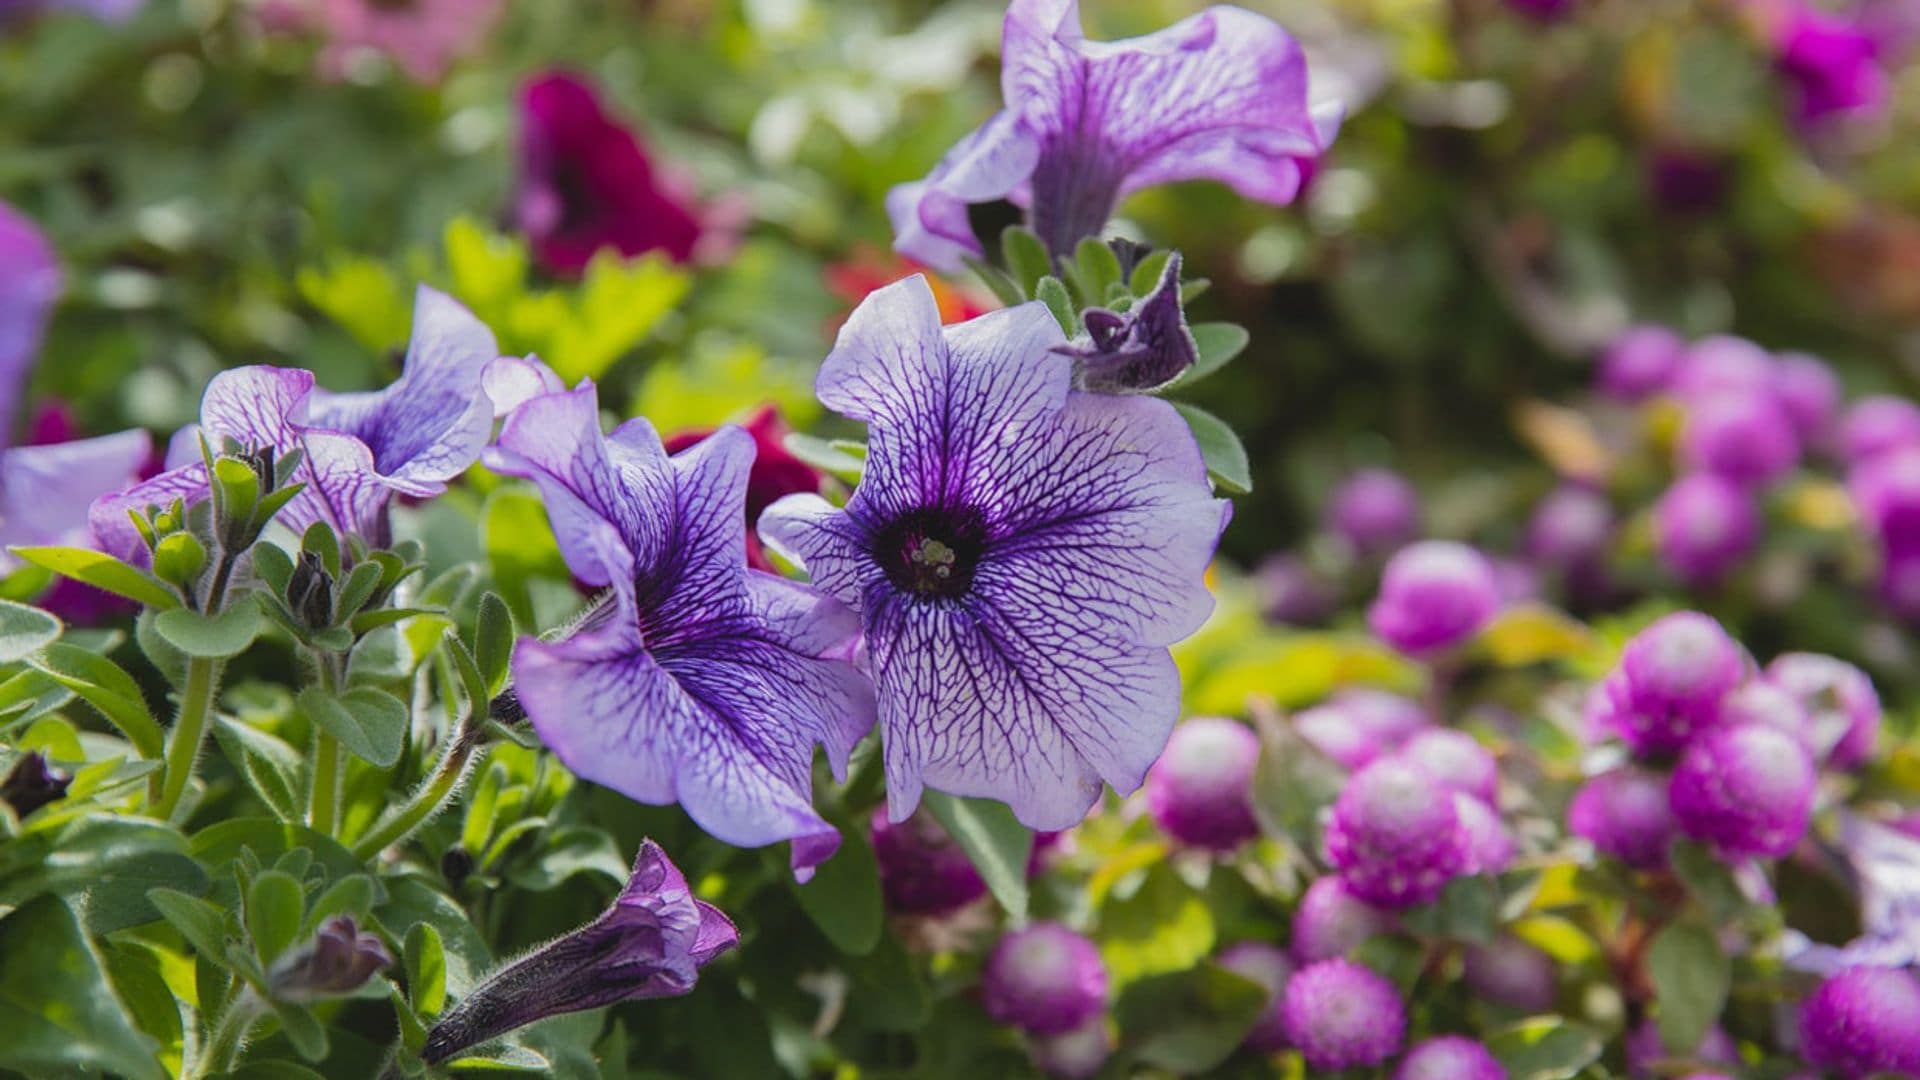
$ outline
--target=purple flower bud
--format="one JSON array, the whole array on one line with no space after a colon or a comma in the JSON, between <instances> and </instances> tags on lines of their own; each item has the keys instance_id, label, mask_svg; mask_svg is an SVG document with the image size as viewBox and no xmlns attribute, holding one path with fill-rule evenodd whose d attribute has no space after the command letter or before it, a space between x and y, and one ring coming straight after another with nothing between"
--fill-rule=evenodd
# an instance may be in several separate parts
<instances>
[{"instance_id":1,"label":"purple flower bud","mask_svg":"<svg viewBox=\"0 0 1920 1080\"><path fill-rule=\"evenodd\" d=\"M1252 808L1252 780L1260 753L1259 737L1245 725L1228 719L1201 716L1176 727L1162 755L1150 769L1145 779L1146 801L1153 819L1169 836L1186 845L1227 852L1260 835Z\"/></svg>"},{"instance_id":2,"label":"purple flower bud","mask_svg":"<svg viewBox=\"0 0 1920 1080\"><path fill-rule=\"evenodd\" d=\"M1620 400L1640 401L1667 390L1686 356L1686 345L1683 339L1672 331L1660 326L1642 325L1630 329L1615 339L1602 356L1598 382L1603 393Z\"/></svg>"},{"instance_id":3,"label":"purple flower bud","mask_svg":"<svg viewBox=\"0 0 1920 1080\"><path fill-rule=\"evenodd\" d=\"M1852 769L1864 763L1873 753L1882 721L1881 702L1869 676L1854 665L1830 656L1811 653L1788 653L1775 658L1766 671L1766 679L1795 697L1807 714L1812 745L1825 756L1825 764L1836 769Z\"/></svg>"},{"instance_id":4,"label":"purple flower bud","mask_svg":"<svg viewBox=\"0 0 1920 1080\"><path fill-rule=\"evenodd\" d=\"M1658 500L1653 510L1654 543L1661 563L1692 587L1712 585L1749 555L1757 541L1762 525L1759 512L1748 492L1713 474L1699 473L1680 478Z\"/></svg>"},{"instance_id":5,"label":"purple flower bud","mask_svg":"<svg viewBox=\"0 0 1920 1080\"><path fill-rule=\"evenodd\" d=\"M1656 148L1646 163L1647 183L1658 205L1664 210L1678 214L1695 214L1716 209L1724 203L1730 187L1731 176L1727 161L1720 155L1675 145Z\"/></svg>"},{"instance_id":6,"label":"purple flower bud","mask_svg":"<svg viewBox=\"0 0 1920 1080\"><path fill-rule=\"evenodd\" d=\"M1368 622L1374 633L1396 649L1415 655L1442 649L1465 641L1492 619L1502 603L1493 565L1475 548L1449 541L1423 541L1402 549L1389 561L1382 576L1380 591L1368 612Z\"/></svg>"},{"instance_id":7,"label":"purple flower bud","mask_svg":"<svg viewBox=\"0 0 1920 1080\"><path fill-rule=\"evenodd\" d=\"M352 993L376 973L392 963L392 958L379 936L359 930L354 918L342 915L329 920L320 927L310 942L281 956L269 974L269 988L274 1000L303 1003Z\"/></svg>"},{"instance_id":8,"label":"purple flower bud","mask_svg":"<svg viewBox=\"0 0 1920 1080\"><path fill-rule=\"evenodd\" d=\"M1331 528L1362 554L1379 555L1399 547L1417 535L1420 525L1420 506L1417 492L1401 475L1383 468L1367 468L1353 473L1340 484L1331 498L1329 513Z\"/></svg>"},{"instance_id":9,"label":"purple flower bud","mask_svg":"<svg viewBox=\"0 0 1920 1080\"><path fill-rule=\"evenodd\" d=\"M1295 729L1333 762L1348 770L1357 769L1398 748L1409 737L1429 724L1429 718L1424 708L1408 698L1385 691L1363 687L1344 689L1329 701L1294 716Z\"/></svg>"},{"instance_id":10,"label":"purple flower bud","mask_svg":"<svg viewBox=\"0 0 1920 1080\"><path fill-rule=\"evenodd\" d=\"M1106 969L1093 942L1057 923L1043 922L1003 935L988 959L981 976L981 993L986 1012L995 1019L1038 1035L1058 1035L1075 1029L1103 1012L1108 985Z\"/></svg>"},{"instance_id":11,"label":"purple flower bud","mask_svg":"<svg viewBox=\"0 0 1920 1080\"><path fill-rule=\"evenodd\" d=\"M1689 406L1680 441L1680 459L1690 471L1711 472L1734 484L1747 487L1763 486L1781 478L1798 463L1800 448L1792 420L1768 390L1757 392L1720 392L1703 398Z\"/></svg>"},{"instance_id":12,"label":"purple flower bud","mask_svg":"<svg viewBox=\"0 0 1920 1080\"><path fill-rule=\"evenodd\" d=\"M17 817L24 818L38 809L63 797L72 781L69 773L52 766L45 752L34 750L22 755L0 781L0 801L9 805Z\"/></svg>"},{"instance_id":13,"label":"purple flower bud","mask_svg":"<svg viewBox=\"0 0 1920 1080\"><path fill-rule=\"evenodd\" d=\"M1084 1080L1097 1074L1113 1052L1115 1045L1113 1035L1104 1016L1097 1013L1077 1027L1058 1034L1030 1036L1028 1044L1029 1051L1035 1065L1046 1074L1071 1080Z\"/></svg>"},{"instance_id":14,"label":"purple flower bud","mask_svg":"<svg viewBox=\"0 0 1920 1080\"><path fill-rule=\"evenodd\" d=\"M985 895L986 885L966 853L923 808L899 823L890 823L884 806L874 808L869 832L878 865L887 910L901 915L945 915Z\"/></svg>"},{"instance_id":15,"label":"purple flower bud","mask_svg":"<svg viewBox=\"0 0 1920 1080\"><path fill-rule=\"evenodd\" d=\"M1861 462L1852 469L1848 478L1849 492L1864 527L1870 531L1885 553L1896 557L1920 553L1920 445L1890 449Z\"/></svg>"},{"instance_id":16,"label":"purple flower bud","mask_svg":"<svg viewBox=\"0 0 1920 1080\"><path fill-rule=\"evenodd\" d=\"M1438 1036L1417 1045L1405 1057L1392 1075L1392 1080L1507 1080L1508 1072L1481 1042L1462 1036Z\"/></svg>"},{"instance_id":17,"label":"purple flower bud","mask_svg":"<svg viewBox=\"0 0 1920 1080\"><path fill-rule=\"evenodd\" d=\"M1638 755L1666 754L1680 749L1700 730L1716 723L1721 699L1743 680L1747 662L1741 649L1711 617L1695 612L1681 612L1662 617L1634 636L1624 648L1619 669L1606 681L1614 703L1616 728Z\"/></svg>"},{"instance_id":18,"label":"purple flower bud","mask_svg":"<svg viewBox=\"0 0 1920 1080\"><path fill-rule=\"evenodd\" d=\"M1401 757L1375 761L1349 778L1334 806L1324 834L1327 855L1355 895L1372 903L1395 909L1426 903L1437 897L1449 879L1465 869L1467 840L1447 789L1425 770Z\"/></svg>"},{"instance_id":19,"label":"purple flower bud","mask_svg":"<svg viewBox=\"0 0 1920 1080\"><path fill-rule=\"evenodd\" d=\"M1492 753L1469 734L1450 728L1428 727L1409 738L1398 753L1414 762L1446 788L1471 796L1493 806L1498 800L1498 767Z\"/></svg>"},{"instance_id":20,"label":"purple flower bud","mask_svg":"<svg viewBox=\"0 0 1920 1080\"><path fill-rule=\"evenodd\" d=\"M1770 392L1774 376L1773 359L1767 351L1751 341L1730 335L1716 335L1698 341L1690 347L1672 385L1675 394L1691 404L1722 393L1743 393L1764 394Z\"/></svg>"},{"instance_id":21,"label":"purple flower bud","mask_svg":"<svg viewBox=\"0 0 1920 1080\"><path fill-rule=\"evenodd\" d=\"M1066 344L1054 346L1052 351L1074 360L1074 386L1096 393L1135 393L1155 390L1181 375L1198 360L1197 346L1186 320L1181 299L1181 257L1177 251L1170 254L1154 290L1123 313L1093 306L1081 314L1086 333Z\"/></svg>"},{"instance_id":22,"label":"purple flower bud","mask_svg":"<svg viewBox=\"0 0 1920 1080\"><path fill-rule=\"evenodd\" d=\"M1285 951L1273 945L1256 941L1242 941L1220 952L1217 961L1223 968L1258 984L1268 992L1268 1006L1245 1038L1242 1045L1258 1053L1274 1053L1288 1047L1281 998L1296 968Z\"/></svg>"},{"instance_id":23,"label":"purple flower bud","mask_svg":"<svg viewBox=\"0 0 1920 1080\"><path fill-rule=\"evenodd\" d=\"M1698 1046L1689 1053L1676 1055L1666 1050L1656 1022L1649 1018L1630 1032L1625 1041L1625 1055L1630 1075L1637 1077L1651 1077L1657 1075L1660 1064L1676 1058L1683 1058L1706 1064L1738 1065L1740 1061L1737 1045L1724 1029L1716 1025L1709 1030Z\"/></svg>"},{"instance_id":24,"label":"purple flower bud","mask_svg":"<svg viewBox=\"0 0 1920 1080\"><path fill-rule=\"evenodd\" d=\"M1668 778L1632 768L1622 768L1590 779L1578 791L1568 807L1568 830L1592 842L1597 850L1638 869L1657 869L1666 866L1669 848L1676 831L1668 796Z\"/></svg>"},{"instance_id":25,"label":"purple flower bud","mask_svg":"<svg viewBox=\"0 0 1920 1080\"><path fill-rule=\"evenodd\" d=\"M1301 558L1291 554L1277 554L1264 560L1255 574L1253 583L1264 613L1269 620L1286 625L1311 626L1322 622L1331 614L1338 601L1333 590L1313 572Z\"/></svg>"},{"instance_id":26,"label":"purple flower bud","mask_svg":"<svg viewBox=\"0 0 1920 1080\"><path fill-rule=\"evenodd\" d=\"M1886 451L1920 444L1920 406L1904 397L1892 395L1874 395L1859 400L1848 409L1842 421L1839 436L1840 450L1847 461L1857 464Z\"/></svg>"},{"instance_id":27,"label":"purple flower bud","mask_svg":"<svg viewBox=\"0 0 1920 1080\"><path fill-rule=\"evenodd\" d=\"M1792 352L1780 354L1774 365L1773 393L1792 421L1797 435L1803 444L1810 447L1825 445L1837 421L1842 394L1840 381L1828 364L1817 357L1805 353Z\"/></svg>"},{"instance_id":28,"label":"purple flower bud","mask_svg":"<svg viewBox=\"0 0 1920 1080\"><path fill-rule=\"evenodd\" d=\"M1548 567L1560 570L1595 563L1603 559L1612 536L1615 518L1611 503L1603 493L1583 485L1569 484L1557 488L1537 505L1529 522L1525 545L1529 557Z\"/></svg>"},{"instance_id":29,"label":"purple flower bud","mask_svg":"<svg viewBox=\"0 0 1920 1080\"><path fill-rule=\"evenodd\" d=\"M1290 949L1293 960L1302 965L1334 958L1344 958L1370 938L1391 931L1396 923L1391 914L1359 898L1340 877L1331 875L1316 879L1304 893L1294 913Z\"/></svg>"},{"instance_id":30,"label":"purple flower bud","mask_svg":"<svg viewBox=\"0 0 1920 1080\"><path fill-rule=\"evenodd\" d=\"M1364 966L1342 959L1328 959L1304 968L1289 980L1281 1007L1287 1038L1299 1050L1310 1070L1329 1071L1380 1064L1399 1050L1404 1040L1407 1020L1404 1005L1392 983Z\"/></svg>"},{"instance_id":31,"label":"purple flower bud","mask_svg":"<svg viewBox=\"0 0 1920 1080\"><path fill-rule=\"evenodd\" d=\"M1711 844L1726 858L1785 856L1795 847L1807 828L1817 781L1815 766L1800 740L1768 726L1749 724L1706 731L1687 748L1673 774L1669 795L1675 819L1686 835Z\"/></svg>"},{"instance_id":32,"label":"purple flower bud","mask_svg":"<svg viewBox=\"0 0 1920 1080\"><path fill-rule=\"evenodd\" d=\"M1465 838L1467 855L1462 871L1467 874L1499 874L1510 866L1516 854L1515 841L1496 810L1489 804L1471 795L1455 792L1453 799Z\"/></svg>"},{"instance_id":33,"label":"purple flower bud","mask_svg":"<svg viewBox=\"0 0 1920 1080\"><path fill-rule=\"evenodd\" d=\"M1511 934L1504 934L1487 943L1467 948L1463 958L1463 976L1468 986L1478 995L1494 1003L1529 1012L1541 1012L1551 1008L1557 994L1555 961L1547 953Z\"/></svg>"},{"instance_id":34,"label":"purple flower bud","mask_svg":"<svg viewBox=\"0 0 1920 1080\"><path fill-rule=\"evenodd\" d=\"M1802 1055L1812 1064L1838 1073L1846 1080L1856 1080L1879 1072L1920 1073L1920 985L1911 974L1897 968L1855 967L1843 971L1822 983L1802 1004L1799 1023Z\"/></svg>"}]
</instances>

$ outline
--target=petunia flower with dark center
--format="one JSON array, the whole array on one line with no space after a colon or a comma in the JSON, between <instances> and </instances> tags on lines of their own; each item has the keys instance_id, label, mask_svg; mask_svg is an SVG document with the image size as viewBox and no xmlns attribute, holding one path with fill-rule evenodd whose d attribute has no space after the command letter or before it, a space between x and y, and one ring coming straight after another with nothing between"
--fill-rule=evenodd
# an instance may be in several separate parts
<instances>
[{"instance_id":1,"label":"petunia flower with dark center","mask_svg":"<svg viewBox=\"0 0 1920 1080\"><path fill-rule=\"evenodd\" d=\"M692 895L682 874L653 840L644 840L628 884L610 907L595 920L509 963L482 982L443 1015L428 1036L422 1058L435 1065L466 1049L543 1018L627 1001L681 995L693 990L700 968L737 944L739 934L724 912Z\"/></svg>"},{"instance_id":2,"label":"petunia flower with dark center","mask_svg":"<svg viewBox=\"0 0 1920 1080\"><path fill-rule=\"evenodd\" d=\"M769 509L759 523L765 540L802 561L818 586L859 611L879 703L892 820L904 820L925 787L1007 801L1021 820L1035 829L1059 830L1079 822L1106 781L1122 792L1135 790L1168 738L1179 709L1179 681L1166 646L1198 628L1213 604L1202 577L1226 518L1227 505L1211 497L1197 445L1173 407L1155 398L1076 393L1060 328L1042 304L1031 303L942 329L934 296L919 275L874 292L851 316L822 368L816 391L828 407L869 425L866 474L843 510L813 495L788 496Z\"/></svg>"},{"instance_id":3,"label":"petunia flower with dark center","mask_svg":"<svg viewBox=\"0 0 1920 1080\"><path fill-rule=\"evenodd\" d=\"M1075 386L1081 389L1109 393L1146 392L1166 385L1198 361L1198 347L1187 325L1180 294L1180 255L1172 253L1154 290L1123 313L1094 307L1081 314L1087 334L1055 350L1075 359Z\"/></svg>"},{"instance_id":4,"label":"petunia flower with dark center","mask_svg":"<svg viewBox=\"0 0 1920 1080\"><path fill-rule=\"evenodd\" d=\"M860 628L854 615L834 599L744 564L744 506L754 441L739 428L725 427L671 458L646 420L633 420L602 436L595 387L588 381L572 392L537 396L511 413L486 461L495 471L532 480L540 488L568 567L586 585L612 589L612 598L576 632L561 641L522 640L512 665L519 700L542 741L579 775L651 804L679 803L708 833L740 847L792 840L792 863L801 877L838 848L839 834L811 805L814 744L823 744L835 774L844 777L848 753L873 724L872 688L847 658Z\"/></svg>"},{"instance_id":5,"label":"petunia flower with dark center","mask_svg":"<svg viewBox=\"0 0 1920 1080\"><path fill-rule=\"evenodd\" d=\"M947 272L984 251L968 220L968 205L1009 199L1027 209L1029 223L1053 254L1066 255L1084 237L1097 235L1127 194L1162 183L1198 179L1222 180L1247 197L1279 205L1292 201L1303 183L1303 171L1329 145L1341 118L1338 106L1309 106L1306 62L1296 41L1271 20L1238 7L1215 6L1152 35L1115 42L1091 42L1081 34L1076 0L1013 0L1004 19L1002 60L1003 109L954 147L926 179L897 187L887 196L898 252Z\"/></svg>"}]
</instances>

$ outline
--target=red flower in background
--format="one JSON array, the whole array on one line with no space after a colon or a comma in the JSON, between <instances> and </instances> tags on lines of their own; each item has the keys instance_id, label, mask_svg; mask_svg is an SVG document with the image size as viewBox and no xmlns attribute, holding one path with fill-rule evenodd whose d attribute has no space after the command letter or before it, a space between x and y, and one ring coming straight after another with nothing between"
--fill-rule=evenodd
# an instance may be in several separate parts
<instances>
[{"instance_id":1,"label":"red flower in background","mask_svg":"<svg viewBox=\"0 0 1920 1080\"><path fill-rule=\"evenodd\" d=\"M847 316L870 292L915 273L924 273L934 295L942 323L949 324L964 321L993 310L998 306L992 299L966 287L952 284L918 263L890 251L861 245L847 259L826 268L825 277L829 290L847 306L827 329L830 337Z\"/></svg>"},{"instance_id":2,"label":"red flower in background","mask_svg":"<svg viewBox=\"0 0 1920 1080\"><path fill-rule=\"evenodd\" d=\"M745 503L747 524L746 543L748 565L771 572L775 569L763 550L754 529L758 519L767 506L787 494L820 492L822 475L788 451L783 443L789 429L772 405L764 405L740 425L754 438L756 453L749 475ZM677 453L694 445L713 433L713 429L695 429L676 433L662 440L668 453Z\"/></svg>"}]
</instances>

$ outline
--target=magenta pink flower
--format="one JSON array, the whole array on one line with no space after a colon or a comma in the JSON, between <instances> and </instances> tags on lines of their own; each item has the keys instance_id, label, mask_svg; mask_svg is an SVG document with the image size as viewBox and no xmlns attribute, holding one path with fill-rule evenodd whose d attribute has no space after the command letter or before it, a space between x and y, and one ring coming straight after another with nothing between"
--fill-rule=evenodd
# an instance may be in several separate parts
<instances>
[{"instance_id":1,"label":"magenta pink flower","mask_svg":"<svg viewBox=\"0 0 1920 1080\"><path fill-rule=\"evenodd\" d=\"M383 55L409 77L421 83L438 83L453 62L478 48L496 25L503 9L502 0L305 0L304 4L280 15L280 20L313 27L328 39L318 62L323 73L332 78L345 77L360 56L370 53Z\"/></svg>"}]
</instances>

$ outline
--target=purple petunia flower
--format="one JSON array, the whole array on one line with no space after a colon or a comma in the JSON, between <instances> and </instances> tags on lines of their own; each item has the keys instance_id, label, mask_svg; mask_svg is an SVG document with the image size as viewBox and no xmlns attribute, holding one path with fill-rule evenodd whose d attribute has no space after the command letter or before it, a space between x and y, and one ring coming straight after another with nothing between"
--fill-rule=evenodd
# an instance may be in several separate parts
<instances>
[{"instance_id":1,"label":"purple petunia flower","mask_svg":"<svg viewBox=\"0 0 1920 1080\"><path fill-rule=\"evenodd\" d=\"M1299 1049L1310 1070L1335 1071L1352 1067L1378 1065L1394 1054L1403 1044L1407 1023L1405 1006L1393 984L1363 965L1342 959L1330 959L1305 967L1289 980L1282 1005L1285 1028L1290 1042Z\"/></svg>"},{"instance_id":2,"label":"purple petunia flower","mask_svg":"<svg viewBox=\"0 0 1920 1080\"><path fill-rule=\"evenodd\" d=\"M1297 963L1305 964L1348 955L1370 938L1392 931L1395 919L1390 913L1359 898L1339 876L1329 875L1315 880L1304 893L1293 916L1290 952Z\"/></svg>"},{"instance_id":3,"label":"purple petunia flower","mask_svg":"<svg viewBox=\"0 0 1920 1080\"><path fill-rule=\"evenodd\" d=\"M790 495L769 508L759 523L765 540L804 563L817 585L859 611L879 701L891 815L899 821L917 805L923 787L1004 800L1029 827L1054 831L1079 823L1106 781L1123 794L1136 789L1165 744L1179 711L1178 676L1166 647L1200 626L1213 604L1202 579L1229 508L1210 494L1198 448L1174 408L1155 398L1074 393L1067 359L1051 352L1063 335L1043 304L1029 303L943 329L926 280L917 275L872 293L848 319L818 378L819 399L843 415L867 422L871 442L864 476L843 510L814 495Z\"/></svg>"},{"instance_id":4,"label":"purple petunia flower","mask_svg":"<svg viewBox=\"0 0 1920 1080\"><path fill-rule=\"evenodd\" d=\"M1226 948L1218 956L1217 963L1225 969L1260 985L1267 992L1268 1004L1244 1039L1243 1045L1257 1053L1274 1053L1286 1048L1287 1044L1281 998L1295 969L1285 950L1261 941L1242 941Z\"/></svg>"},{"instance_id":5,"label":"purple petunia flower","mask_svg":"<svg viewBox=\"0 0 1920 1080\"><path fill-rule=\"evenodd\" d=\"M145 431L136 429L105 436L46 445L24 446L0 451L0 573L9 572L21 563L7 548L14 546L56 545L94 547L88 524L88 507L96 497L123 490L134 481L151 452L151 439Z\"/></svg>"},{"instance_id":6,"label":"purple petunia flower","mask_svg":"<svg viewBox=\"0 0 1920 1080\"><path fill-rule=\"evenodd\" d=\"M610 907L595 920L537 949L495 972L442 1015L428 1036L423 1059L438 1064L464 1049L540 1019L625 1001L681 995L693 990L700 969L738 942L737 930L724 913L693 895L681 873L655 842L644 840L628 883Z\"/></svg>"},{"instance_id":7,"label":"purple petunia flower","mask_svg":"<svg viewBox=\"0 0 1920 1080\"><path fill-rule=\"evenodd\" d=\"M1252 783L1261 748L1258 736L1244 724L1223 718L1199 717L1177 726L1163 753L1146 775L1145 793L1152 818L1169 836L1183 844L1222 852L1231 851L1260 834L1252 809Z\"/></svg>"},{"instance_id":8,"label":"purple petunia flower","mask_svg":"<svg viewBox=\"0 0 1920 1080\"><path fill-rule=\"evenodd\" d=\"M61 277L54 253L46 238L30 220L0 201L0 451L11 445L13 427L21 411L25 386L55 301L61 291Z\"/></svg>"},{"instance_id":9,"label":"purple petunia flower","mask_svg":"<svg viewBox=\"0 0 1920 1080\"><path fill-rule=\"evenodd\" d=\"M1828 976L1855 966L1909 967L1920 962L1920 837L1913 817L1886 824L1842 811L1837 846L1851 868L1859 899L1861 936L1841 947L1819 943L1789 929L1784 957L1792 969Z\"/></svg>"},{"instance_id":10,"label":"purple petunia flower","mask_svg":"<svg viewBox=\"0 0 1920 1080\"><path fill-rule=\"evenodd\" d=\"M899 252L937 269L952 270L983 250L968 220L968 205L1010 199L1027 208L1030 225L1054 255L1069 254L1080 239L1098 234L1125 196L1153 185L1191 179L1219 179L1249 198L1282 205L1294 199L1302 184L1302 163L1317 159L1331 141L1341 116L1338 107L1309 107L1306 62L1296 41L1271 20L1236 7L1215 6L1149 36L1116 42L1090 42L1081 33L1076 0L1013 0L1005 17L1002 56L1003 110L957 144L924 180L898 186L886 198Z\"/></svg>"},{"instance_id":11,"label":"purple petunia flower","mask_svg":"<svg viewBox=\"0 0 1920 1080\"><path fill-rule=\"evenodd\" d=\"M1803 1003L1798 1021L1802 1052L1809 1062L1849 1080L1857 1080L1883 1072L1910 1075L1920 1071L1920 983L1907 971L1878 967L1852 967L1824 981Z\"/></svg>"},{"instance_id":12,"label":"purple petunia flower","mask_svg":"<svg viewBox=\"0 0 1920 1080\"><path fill-rule=\"evenodd\" d=\"M1070 1031L1100 1014L1105 1005L1108 987L1107 971L1096 946L1089 939L1057 923L1043 922L1004 935L990 954L981 975L981 993L986 1012L995 1019L1035 1034L1052 1035Z\"/></svg>"},{"instance_id":13,"label":"purple petunia flower","mask_svg":"<svg viewBox=\"0 0 1920 1080\"><path fill-rule=\"evenodd\" d=\"M813 744L823 743L836 776L844 777L848 753L874 722L871 690L846 656L859 623L843 606L803 586L745 566L743 504L752 454L751 437L727 427L671 459L647 421L633 420L602 436L595 386L585 381L574 391L535 398L511 413L486 461L496 471L534 481L542 493L564 557L574 576L591 586L611 587L613 596L575 634L560 641L522 640L512 666L519 697L542 741L577 773L647 804L679 803L710 834L741 847L793 840L792 863L801 878L838 848L840 835L811 805Z\"/></svg>"}]
</instances>

